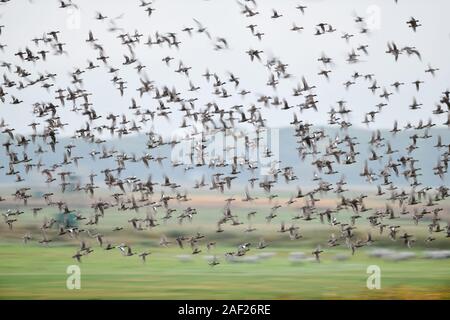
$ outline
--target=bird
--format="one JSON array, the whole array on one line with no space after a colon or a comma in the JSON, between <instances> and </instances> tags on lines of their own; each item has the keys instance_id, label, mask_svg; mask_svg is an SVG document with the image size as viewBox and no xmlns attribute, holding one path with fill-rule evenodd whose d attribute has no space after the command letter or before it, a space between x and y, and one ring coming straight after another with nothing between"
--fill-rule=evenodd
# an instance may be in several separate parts
<instances>
[{"instance_id":1,"label":"bird","mask_svg":"<svg viewBox=\"0 0 450 320\"><path fill-rule=\"evenodd\" d=\"M212 259L209 261L209 265L211 266L215 266L219 264L220 264L220 263L217 257L214 255Z\"/></svg>"},{"instance_id":2,"label":"bird","mask_svg":"<svg viewBox=\"0 0 450 320\"><path fill-rule=\"evenodd\" d=\"M312 255L314 255L316 262L320 262L320 254L323 253L323 250L321 250L320 246L316 246L318 247L312 252Z\"/></svg>"},{"instance_id":3,"label":"bird","mask_svg":"<svg viewBox=\"0 0 450 320\"><path fill-rule=\"evenodd\" d=\"M148 252L143 252L138 255L142 260L144 264L146 261L146 257L151 254Z\"/></svg>"},{"instance_id":4,"label":"bird","mask_svg":"<svg viewBox=\"0 0 450 320\"><path fill-rule=\"evenodd\" d=\"M419 22L419 20L418 20L413 17L411 17L409 21L407 21L408 26L415 32L416 32L417 28L421 26L422 26Z\"/></svg>"},{"instance_id":5,"label":"bird","mask_svg":"<svg viewBox=\"0 0 450 320\"><path fill-rule=\"evenodd\" d=\"M129 246L125 244L122 244L116 247L121 251L121 252L123 256L131 256L135 254L134 252L133 254L131 247L129 247Z\"/></svg>"}]
</instances>

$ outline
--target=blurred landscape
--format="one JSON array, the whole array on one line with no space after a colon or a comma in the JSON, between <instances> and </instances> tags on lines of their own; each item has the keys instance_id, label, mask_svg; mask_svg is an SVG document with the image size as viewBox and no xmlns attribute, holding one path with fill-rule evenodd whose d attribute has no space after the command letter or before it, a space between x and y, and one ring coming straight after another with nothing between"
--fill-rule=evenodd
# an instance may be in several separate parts
<instances>
[{"instance_id":1,"label":"blurred landscape","mask_svg":"<svg viewBox=\"0 0 450 320\"><path fill-rule=\"evenodd\" d=\"M215 233L212 227L222 214L226 198L234 194L212 195L200 192L189 193L189 205L197 208L198 213L191 223L185 221L181 227L175 218L155 228L136 232L128 221L131 217L144 218L146 211L118 211L114 208L107 209L102 224L94 227L78 223L78 227L103 234L106 240L116 245L122 242L132 243L133 251L140 252L147 250L151 253L145 264L137 256L123 257L117 249L106 251L98 245L95 239L80 235L80 239L58 236L57 226L48 232L49 238L56 240L47 247L36 243L41 236L38 227L45 217L59 219L58 208L41 210L35 218L27 208L12 233L5 224L0 224L1 243L0 284L0 298L9 299L21 298L32 299L108 299L364 299L450 299L450 251L444 233L431 243L424 241L427 237L426 226L430 221L425 218L415 227L410 218L400 217L394 221L405 231L415 235L416 242L411 250L401 240L393 241L379 234L378 228L369 227L367 222L361 221L354 238L365 239L369 231L375 241L372 245L357 249L355 255L344 245L328 248L326 244L328 235L333 232L339 234L339 227L321 223L318 219L302 222L299 229L303 239L292 241L287 235L274 232L282 220L288 224L299 211L300 202L279 208L278 217L269 224L264 220L273 204L283 204L290 199L287 191L271 202L261 193L254 193L260 198L251 203L242 203L240 195L234 195L236 199L233 209L239 220L245 222L247 213L253 209L258 212L252 224L256 231L246 233L247 223L237 226L226 225L222 233ZM67 290L65 284L67 278L66 267L78 263L72 258L74 247L78 246L81 238L94 248L94 255L81 258L81 290ZM179 249L173 239L177 236L197 233L203 233L209 241L216 241L220 244L209 252L203 245L201 254L192 255L189 248ZM253 249L241 259L228 260L220 253L233 251L244 240L256 245L263 235L268 245L264 250ZM83 199L70 192L61 196L78 212L88 217L94 211L87 204L90 197ZM370 290L366 288L367 269L371 264L381 267L381 290ZM337 199L331 196L322 198L317 205L318 209L335 207ZM350 222L351 211L343 210L335 215L342 223ZM318 264L311 253L318 244L325 250ZM374 209L383 209L384 201L368 200L366 205ZM443 223L449 222L449 200L441 203L444 208ZM159 246L162 234L173 242L166 248ZM25 245L19 235L32 233L33 241ZM214 254L220 257L220 265L213 267L208 264ZM1 212L18 204L2 202ZM185 206L174 203L174 208L180 213ZM39 200L30 200L29 207L39 205ZM125 228L117 233L111 230L118 226ZM2 194L12 193L13 189L3 189Z\"/></svg>"}]
</instances>

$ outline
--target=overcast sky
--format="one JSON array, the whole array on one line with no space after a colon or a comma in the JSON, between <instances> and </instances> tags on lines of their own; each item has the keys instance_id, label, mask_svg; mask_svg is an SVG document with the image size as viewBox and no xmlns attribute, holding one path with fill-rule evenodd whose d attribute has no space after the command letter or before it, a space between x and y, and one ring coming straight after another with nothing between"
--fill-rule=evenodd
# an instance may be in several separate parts
<instances>
[{"instance_id":1,"label":"overcast sky","mask_svg":"<svg viewBox=\"0 0 450 320\"><path fill-rule=\"evenodd\" d=\"M319 112L308 110L300 116L316 124L326 124L328 111L339 100L345 100L353 111L350 120L357 126L361 127L364 113L375 109L375 105L384 101L379 97L380 91L374 95L367 89L372 83L360 79L347 91L343 85L355 71L365 74L374 73L380 87L387 87L389 92L395 92L390 85L397 80L406 84L399 93L392 96L386 108L371 127L391 128L395 118L402 125L431 117L431 112L443 91L450 87L450 75L448 61L450 55L448 17L450 2L445 0L424 1L416 0L402 0L396 5L393 0L377 1L355 0L291 1L259 0L257 10L260 14L250 19L241 14L239 4L234 0L166 0L154 1L152 7L156 9L150 18L137 1L101 0L75 0L80 12L59 8L59 1L47 0L30 2L26 0L13 0L0 6L0 25L5 25L0 36L0 43L8 45L0 55L0 60L19 65L30 71L35 79L38 72L58 73L54 87L47 92L38 86L20 91L8 88L7 103L0 105L0 116L20 132L28 130L27 124L32 122L31 104L38 101L52 101L55 89L70 86L69 72L77 67L86 68L88 58L98 64L96 51L85 41L91 29L110 57L110 64L121 69L118 74L128 82L128 92L122 98L112 84L104 67L85 73L83 88L93 93L92 100L97 113L104 115L108 112L129 114L130 97L138 97L139 78L132 66L122 66L125 47L121 46L116 33L108 32L109 19L101 21L95 20L96 10L110 18L122 15L115 23L126 32L132 33L136 30L145 35L136 49L137 58L146 66L145 72L158 86L165 85L174 86L186 98L198 96L197 108L212 100L227 108L235 104L251 105L262 94L287 98L290 104L300 104L303 99L292 97L292 89L304 75L312 85L318 86L315 92L319 101ZM31 39L53 30L60 30L59 40L66 44L67 55L49 57L47 62L22 62L13 54L27 46L34 51L38 51ZM275 56L288 65L287 70L294 77L282 81L276 91L266 85L269 73L259 62L251 62L246 52L249 48L263 50L263 60ZM201 76L208 67L226 81L228 70L240 77L240 88L253 92L243 99L234 92L232 84L228 84L232 98L221 99L212 95L212 88ZM196 27L193 18L200 20L213 37L225 37L229 43L229 50L213 51L214 41L201 34L194 33L192 37L181 31L186 26ZM177 32L181 49L154 46L150 48L142 44L154 33ZM395 41L399 47L414 46L422 53L422 60L402 55L396 64L392 55L385 54L387 41ZM292 111L262 110L270 126L279 127L288 125L292 117ZM179 60L192 68L190 79L202 89L194 94L188 92L188 78L175 72ZM317 60L323 52L334 60L329 82L317 74L322 66ZM71 123L65 132L70 134L85 122L66 108L61 114L64 122ZM349 52L364 44L368 44L369 56L361 55L361 63L349 64L345 61ZM322 36L314 36L316 25L321 22L330 23L338 31ZM178 122L176 114L170 123L159 118L154 126L164 133L174 129ZM371 29L370 34L360 34L355 14L365 18ZM262 41L258 41L245 26L251 23L258 24L257 30L264 33ZM147 96L138 101L143 107L154 109L158 101ZM413 15L422 25L415 33L405 24ZM423 106L421 110L413 111L407 109L414 96ZM424 72L428 64L440 69L434 78ZM25 101L19 105L9 104L11 94ZM169 68L160 59L168 55L175 58ZM411 82L417 80L426 81L417 93ZM289 31L294 22L305 29L300 32ZM299 3L308 6L304 15L295 8ZM276 9L283 17L271 20L272 8ZM341 38L345 31L355 36L348 42ZM432 117L439 125L446 121L445 116ZM21 80L8 73L8 77L16 81Z\"/></svg>"}]
</instances>

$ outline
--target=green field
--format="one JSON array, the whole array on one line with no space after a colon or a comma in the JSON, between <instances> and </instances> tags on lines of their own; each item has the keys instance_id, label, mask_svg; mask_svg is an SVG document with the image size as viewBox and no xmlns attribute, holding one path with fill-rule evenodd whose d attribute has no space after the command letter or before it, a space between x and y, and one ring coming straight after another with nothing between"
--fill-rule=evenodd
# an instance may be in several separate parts
<instances>
[{"instance_id":1,"label":"green field","mask_svg":"<svg viewBox=\"0 0 450 320\"><path fill-rule=\"evenodd\" d=\"M11 231L6 224L0 224L0 299L245 299L450 299L450 259L437 260L423 259L424 252L431 250L448 250L450 238L446 238L444 233L436 234L436 240L431 243L424 241L428 235L426 218L416 227L408 216L395 219L395 224L401 225L403 230L414 235L416 241L410 250L400 240L390 241L385 234L381 235L362 218L355 233L355 239L365 239L370 231L375 242L372 246L358 249L354 257L344 243L331 249L325 245L331 233L339 234L339 227L319 223L319 219L308 221L296 221L303 238L292 242L286 234L278 232L281 220L290 225L292 217L297 211L294 206L281 208L276 219L269 224L264 219L269 210L267 203L251 204L236 203L233 211L244 223L249 209L257 208L258 214L252 222L257 231L249 233L244 231L247 227L247 223L237 226L226 225L223 233L215 233L215 223L222 214L222 200L219 205L197 203L198 213L192 223L179 224L175 218L164 224L150 230L134 231L128 220L134 217L145 218L145 210L120 212L109 208L100 224L92 227L80 222L81 228L99 231L105 236L105 241L116 245L123 242L130 244L134 252L151 251L147 263L143 264L138 256L124 257L118 250L104 251L94 239L85 234L80 235L80 239L73 239L68 236L58 236L58 226L47 231L48 237L53 240L47 248L36 242L41 239L40 226L44 218L57 218L57 208L45 208L35 218L27 208ZM208 254L205 246L206 240L200 242L201 253L193 256L187 243L185 249L179 249L174 242L167 248L159 246L160 236L164 234L172 243L178 235L192 235L198 232L205 234L207 241L216 241L219 245ZM95 251L81 259L81 290L66 289L67 267L78 263L72 257L79 248L81 238L85 240ZM232 263L224 259L224 252L236 251L236 246L250 241L253 245L247 256L254 257L265 252L275 253L272 257L251 262ZM376 247L417 254L414 259L402 261L391 261L369 255ZM367 290L366 282L369 275L366 271L369 265L378 265L381 270L381 290ZM311 252L320 243L324 251L319 264L313 261L292 262L289 258L292 252L303 252L308 259L313 259ZM266 249L260 250L253 248L262 236L270 244ZM80 205L72 208L89 217L93 211L89 207ZM219 265L211 267L206 258L214 254L221 260ZM351 212L344 210L338 214L339 221L348 222ZM27 245L23 244L22 237L28 231L34 237ZM443 221L448 221L448 202L444 203ZM115 225L125 228L118 233L111 230ZM182 261L179 255L189 256L191 261ZM349 258L340 262L335 258L344 255ZM3 210L16 205L3 203ZM277 201L283 203L288 200L284 198ZM164 213L157 213L160 219Z\"/></svg>"},{"instance_id":2,"label":"green field","mask_svg":"<svg viewBox=\"0 0 450 320\"><path fill-rule=\"evenodd\" d=\"M345 251L337 250L324 254L322 263L306 261L294 263L288 259L289 251L284 249L270 250L277 253L274 257L251 263L233 263L221 260L221 264L214 267L209 266L204 256L198 255L188 262L180 262L176 255L188 252L173 248L154 248L150 250L152 254L145 265L137 256L124 257L117 251L109 252L98 249L90 256L85 257L80 265L81 271L81 290L67 290L66 285L66 267L77 262L71 258L74 248L63 246L47 248L19 245L0 245L1 260L0 267L0 299L206 299L393 299L450 299L450 264L448 260L428 260L418 257L412 260L395 262L369 257L365 251L359 252L349 260L335 261L332 256ZM366 268L370 265L378 265L381 269L381 290L369 290L366 286L367 275ZM309 254L309 249L297 250ZM145 249L137 247L138 252Z\"/></svg>"}]
</instances>

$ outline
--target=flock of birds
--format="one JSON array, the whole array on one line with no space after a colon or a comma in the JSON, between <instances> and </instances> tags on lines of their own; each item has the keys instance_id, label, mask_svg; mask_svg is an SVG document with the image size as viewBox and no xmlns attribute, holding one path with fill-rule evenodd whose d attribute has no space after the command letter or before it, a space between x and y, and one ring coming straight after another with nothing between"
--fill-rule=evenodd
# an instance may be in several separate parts
<instances>
[{"instance_id":1,"label":"flock of birds","mask_svg":"<svg viewBox=\"0 0 450 320\"><path fill-rule=\"evenodd\" d=\"M229 106L226 100L233 96L252 96L252 92L243 87L244 80L235 73L224 75L208 70L202 73L203 83L195 85L190 74L198 72L177 57L177 49L198 36L210 39L214 51L229 50L233 38L217 37L200 21L193 19L191 26L165 33L156 32L148 35L123 31L118 20L97 11L93 18L106 26L123 52L123 62L112 62L94 29L86 35L85 45L91 49L96 58L70 72L71 85L64 88L57 86L62 74L36 72L36 66L62 55L76 54L67 51L63 31L51 30L39 37L23 40L25 49L10 48L1 41L2 32L15 32L0 24L1 69L3 73L3 81L0 85L1 108L11 108L24 103L19 93L39 87L56 95L48 101L37 101L29 107L35 119L30 125L33 134L20 134L2 118L0 126L7 163L0 165L0 174L14 177L18 187L12 196L0 197L0 201L16 201L25 206L1 211L6 225L13 231L22 214L32 214L38 217L41 210L59 211L65 218L61 221L46 218L39 226L41 236L35 239L45 247L65 237L78 240L81 244L72 257L78 261L95 251L86 239L97 239L100 250L118 251L125 256L139 256L144 262L150 251L134 252L130 243L113 244L105 239L127 228L137 232L152 229L172 219L182 224L194 220L198 210L191 205L179 210L172 207L174 203L188 203L191 199L179 189L188 188L221 193L237 185L245 189L242 201L251 202L257 198L250 193L259 188L267 197L271 212L264 218L272 225L282 204L271 205L271 200L278 196L274 191L283 182L291 186L299 179L294 167L281 164L268 146L261 146L259 135L268 129L261 109L270 108L294 115L288 124L294 128L299 161L312 163L316 170L312 183L315 188L305 193L298 187L285 206L303 202L289 224L280 221L279 233L288 234L291 241L302 241L299 221L306 224L315 219L332 226L334 231L327 242L310 252L319 262L323 247L347 246L352 253L377 241L370 233L361 240L355 234L355 229L366 219L372 229L392 240L400 240L410 248L416 238L397 223L400 218L428 229L427 243L439 237L450 238L450 226L441 215L449 215L441 203L450 196L448 186L429 187L421 183L422 170L416 156L419 152L419 141L436 141L434 148L439 160L431 170L444 181L448 169L450 147L440 136L432 137L430 129L436 126L450 126L450 91L446 90L438 98L429 118L400 128L396 121L391 131L392 137L401 131L410 131L410 143L405 150L395 150L378 129L367 142L348 135L350 108L345 101L340 101L328 111L328 125L340 130L336 137L330 137L325 131L302 119L300 114L306 112L325 112L320 105L315 89L321 84L311 84L304 75L292 91L292 97L281 97L276 94L257 96L251 103ZM123 96L125 92L136 92L129 105L121 114L98 114L91 97L96 94L88 89L84 81L96 69L108 74L115 89L110 95ZM233 205L237 199L229 197L211 235L197 233L169 239L162 234L159 244L164 247L175 245L191 248L193 255L215 247L214 232L226 232L226 227L244 224L235 213ZM378 95L380 102L375 109L366 113L362 123L367 124L375 123L378 113L389 112L389 96L399 94L402 86L414 86L419 92L424 81L418 80L409 83L397 82L384 86L378 83L375 74L365 74L355 71L343 85L349 90L358 82L366 82L369 94ZM187 90L178 89L150 78L136 47L167 47L174 54L160 58L169 70L186 78ZM387 201L384 209L367 208L365 199L373 194L350 197L345 176L333 185L325 177L339 174L339 167L359 165L361 182L373 185L375 197ZM287 63L278 58L268 58L263 50L250 48L241 57L266 69L268 76L267 86L276 89L279 83L293 80ZM245 152L235 155L230 163L220 158L206 159L205 150L211 135L222 132L245 140ZM210 180L204 177L191 186L179 185L169 175L156 183L152 177L165 165L182 168L186 171L201 167L210 171ZM40 156L57 151L61 131L68 125L60 114L63 108L85 119L71 137L73 143L62 146L61 162L43 163ZM265 34L254 21L254 16L263 16L269 19L284 19L282 11L260 12L257 1L238 2L250 33L263 43ZM105 136L125 136L139 133L147 135L141 156L118 151ZM179 127L190 133L176 139L168 139L153 129L153 124L171 118L174 113L183 115ZM162 156L157 156L159 148L166 146L174 147L182 141L191 141L190 163L172 162ZM50 190L42 196L45 207L27 206L33 190L26 185L27 175L38 172ZM64 199L64 191L69 190L90 196L92 213L90 218L75 210ZM115 165L90 174L83 182L74 183L71 179L77 172L78 164L113 159ZM129 226L117 226L104 236L96 230L112 209L130 215ZM394 42L388 42L385 53L393 57L393 63L406 56L421 61L420 49L413 46L400 47ZM317 37L339 32L334 25L320 21L311 28L293 23L291 31L299 33L311 32ZM271 161L271 168L265 177L257 177L258 164L246 157L251 148L264 148L263 157ZM351 49L344 63L356 69L362 56L368 60L372 47L360 45ZM263 238L256 245L243 241L234 251L225 253L225 257L245 256L252 248L262 250L269 245ZM319 75L329 80L335 61L324 53L315 61L321 68ZM321 194L336 193L338 202L335 207L323 209L318 206ZM123 176L128 163L139 163L148 168L141 176ZM156 4L142 0L138 5L149 19L159 12ZM353 19L362 36L370 32L363 17L357 16ZM412 18L403 27L417 33L424 27L418 19ZM77 154L77 141L89 142L94 148L88 154ZM126 71L131 73L141 81L137 88L127 86ZM429 65L418 72L431 79L440 70ZM252 222L259 210L248 212L246 233L255 231ZM343 223L337 214L342 211L351 211L351 222ZM210 102L203 106L198 105L196 95L210 95ZM406 190L391 181L398 176L403 177L409 186ZM300 16L308 14L308 5L298 5L293 8ZM412 113L423 107L414 97L409 108ZM59 1L59 8L78 7L73 1ZM368 148L371 156L367 159L361 158L358 148ZM354 34L342 32L340 37L350 45ZM96 196L99 187L110 193L106 200ZM143 97L152 99L151 107L145 108L142 103ZM243 171L252 175L248 181L239 181ZM380 171L370 168L373 161L383 164ZM257 133L258 138L251 138L241 126ZM25 243L35 240L31 233L22 236ZM220 264L220 255L215 255L209 264ZM31 144L35 149L33 156L27 149ZM5 7L14 1L0 0ZM145 210L145 218L136 215Z\"/></svg>"}]
</instances>

